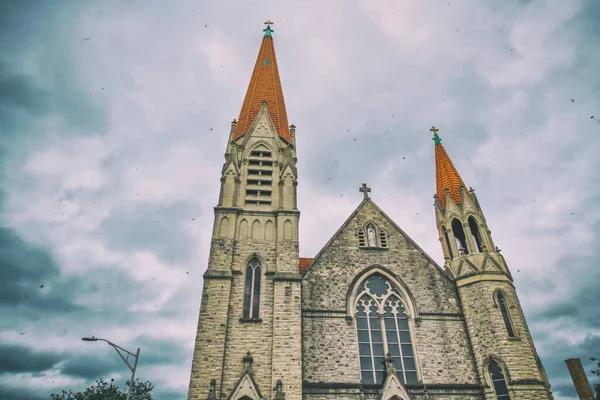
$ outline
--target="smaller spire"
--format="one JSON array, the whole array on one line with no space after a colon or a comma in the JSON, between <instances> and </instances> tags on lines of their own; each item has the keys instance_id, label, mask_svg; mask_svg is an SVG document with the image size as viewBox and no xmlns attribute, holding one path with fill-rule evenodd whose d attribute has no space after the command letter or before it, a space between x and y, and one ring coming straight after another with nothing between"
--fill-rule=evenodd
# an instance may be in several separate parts
<instances>
[{"instance_id":1,"label":"smaller spire","mask_svg":"<svg viewBox=\"0 0 600 400\"><path fill-rule=\"evenodd\" d=\"M267 27L262 31L265 32L264 37L272 37L272 32L274 32L270 25L274 24L275 23L270 20L268 20L263 23L267 25Z\"/></svg>"},{"instance_id":2,"label":"smaller spire","mask_svg":"<svg viewBox=\"0 0 600 400\"><path fill-rule=\"evenodd\" d=\"M440 199L442 208L445 208L447 195L449 193L455 204L460 205L462 202L462 194L461 190L466 187L458 172L452 163L441 142L441 138L436 133L440 130L433 126L429 130L434 133L435 149L436 184L436 189L439 200Z\"/></svg>"}]
</instances>

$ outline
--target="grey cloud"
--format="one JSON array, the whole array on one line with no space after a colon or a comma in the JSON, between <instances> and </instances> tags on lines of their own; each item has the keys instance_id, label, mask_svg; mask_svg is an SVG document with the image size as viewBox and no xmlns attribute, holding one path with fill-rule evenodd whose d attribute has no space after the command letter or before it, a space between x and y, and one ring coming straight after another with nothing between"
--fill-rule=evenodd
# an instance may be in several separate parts
<instances>
[{"instance_id":1,"label":"grey cloud","mask_svg":"<svg viewBox=\"0 0 600 400\"><path fill-rule=\"evenodd\" d=\"M187 222L199 214L193 204L180 202L175 204L156 204L142 203L137 205L134 211L118 209L100 225L100 229L105 232L106 242L111 248L119 250L146 250L156 252L164 262L188 262L194 243L192 238L181 225L184 221Z\"/></svg>"},{"instance_id":2,"label":"grey cloud","mask_svg":"<svg viewBox=\"0 0 600 400\"><path fill-rule=\"evenodd\" d=\"M62 360L62 356L58 354L47 352L37 352L23 345L14 345L0 344L0 357L2 364L0 371L6 373L42 372L50 368L54 365Z\"/></svg>"},{"instance_id":3,"label":"grey cloud","mask_svg":"<svg viewBox=\"0 0 600 400\"><path fill-rule=\"evenodd\" d=\"M64 298L51 294L47 297L42 295L39 286L52 281L56 281L59 276L59 267L51 256L46 250L38 248L27 243L13 230L0 226L0 304L11 306L22 305L44 311L64 312L78 309L79 308Z\"/></svg>"}]
</instances>

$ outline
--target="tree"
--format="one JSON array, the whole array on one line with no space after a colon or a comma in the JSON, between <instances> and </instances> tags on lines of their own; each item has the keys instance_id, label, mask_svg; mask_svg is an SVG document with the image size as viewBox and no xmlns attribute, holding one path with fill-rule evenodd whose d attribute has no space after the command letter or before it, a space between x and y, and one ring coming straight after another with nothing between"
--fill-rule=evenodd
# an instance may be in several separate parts
<instances>
[{"instance_id":1,"label":"tree","mask_svg":"<svg viewBox=\"0 0 600 400\"><path fill-rule=\"evenodd\" d=\"M597 369L591 371L593 374L599 377L600 377L600 359L594 358L596 357L591 357L590 359L597 362ZM600 398L600 384L594 384L594 388L596 392L596 398Z\"/></svg>"},{"instance_id":2,"label":"tree","mask_svg":"<svg viewBox=\"0 0 600 400\"><path fill-rule=\"evenodd\" d=\"M74 392L71 390L67 391L63 390L61 394L51 394L51 400L126 400L129 381L126 382L125 388L121 390L118 386L113 384L114 379L111 379L110 383L100 379L82 392ZM152 400L152 396L151 392L154 388L149 381L142 383L137 379L132 388L130 400Z\"/></svg>"}]
</instances>

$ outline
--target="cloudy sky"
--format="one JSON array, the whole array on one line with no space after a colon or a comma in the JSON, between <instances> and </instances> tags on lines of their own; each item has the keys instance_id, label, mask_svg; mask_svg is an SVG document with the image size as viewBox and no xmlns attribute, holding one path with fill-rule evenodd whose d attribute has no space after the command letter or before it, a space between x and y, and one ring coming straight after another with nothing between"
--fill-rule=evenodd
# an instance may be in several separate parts
<instances>
[{"instance_id":1,"label":"cloudy sky","mask_svg":"<svg viewBox=\"0 0 600 400\"><path fill-rule=\"evenodd\" d=\"M531 330L557 399L576 399L564 359L581 356L587 372L594 366L587 358L600 355L600 173L600 23L600 2L594 0L512 1L283 1L43 1L5 0L0 3L0 308L0 398L39 400L63 389L82 389L99 377L125 382L129 371L106 344L81 342L81 336L105 337L128 349L142 348L137 377L154 382L157 399L183 399L187 390L202 285L224 151L232 119L237 118L261 40L264 20L274 19L274 38L290 123L297 125L301 256L313 257L361 201L360 183L368 182L375 202L439 263L443 262L433 214L434 173L433 144L428 128L435 124L447 150L467 185L475 188L495 240L508 261Z\"/></svg>"}]
</instances>

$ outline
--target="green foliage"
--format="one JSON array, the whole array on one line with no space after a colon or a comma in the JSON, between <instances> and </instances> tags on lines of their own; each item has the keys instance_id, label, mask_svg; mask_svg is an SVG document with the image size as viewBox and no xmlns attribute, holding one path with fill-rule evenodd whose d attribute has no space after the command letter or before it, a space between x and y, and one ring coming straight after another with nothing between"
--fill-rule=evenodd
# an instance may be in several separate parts
<instances>
[{"instance_id":1,"label":"green foliage","mask_svg":"<svg viewBox=\"0 0 600 400\"><path fill-rule=\"evenodd\" d=\"M600 377L600 359L598 359L594 357L590 357L591 360L597 362L597 369L590 371L594 374L599 377Z\"/></svg>"},{"instance_id":2,"label":"green foliage","mask_svg":"<svg viewBox=\"0 0 600 400\"><path fill-rule=\"evenodd\" d=\"M61 394L51 394L51 400L127 400L128 380L123 390L113 383L113 378L110 383L100 379L82 392L74 392L71 390L67 391L63 390ZM152 400L152 396L151 392L154 388L149 381L143 383L136 380L133 385L130 400Z\"/></svg>"}]
</instances>

